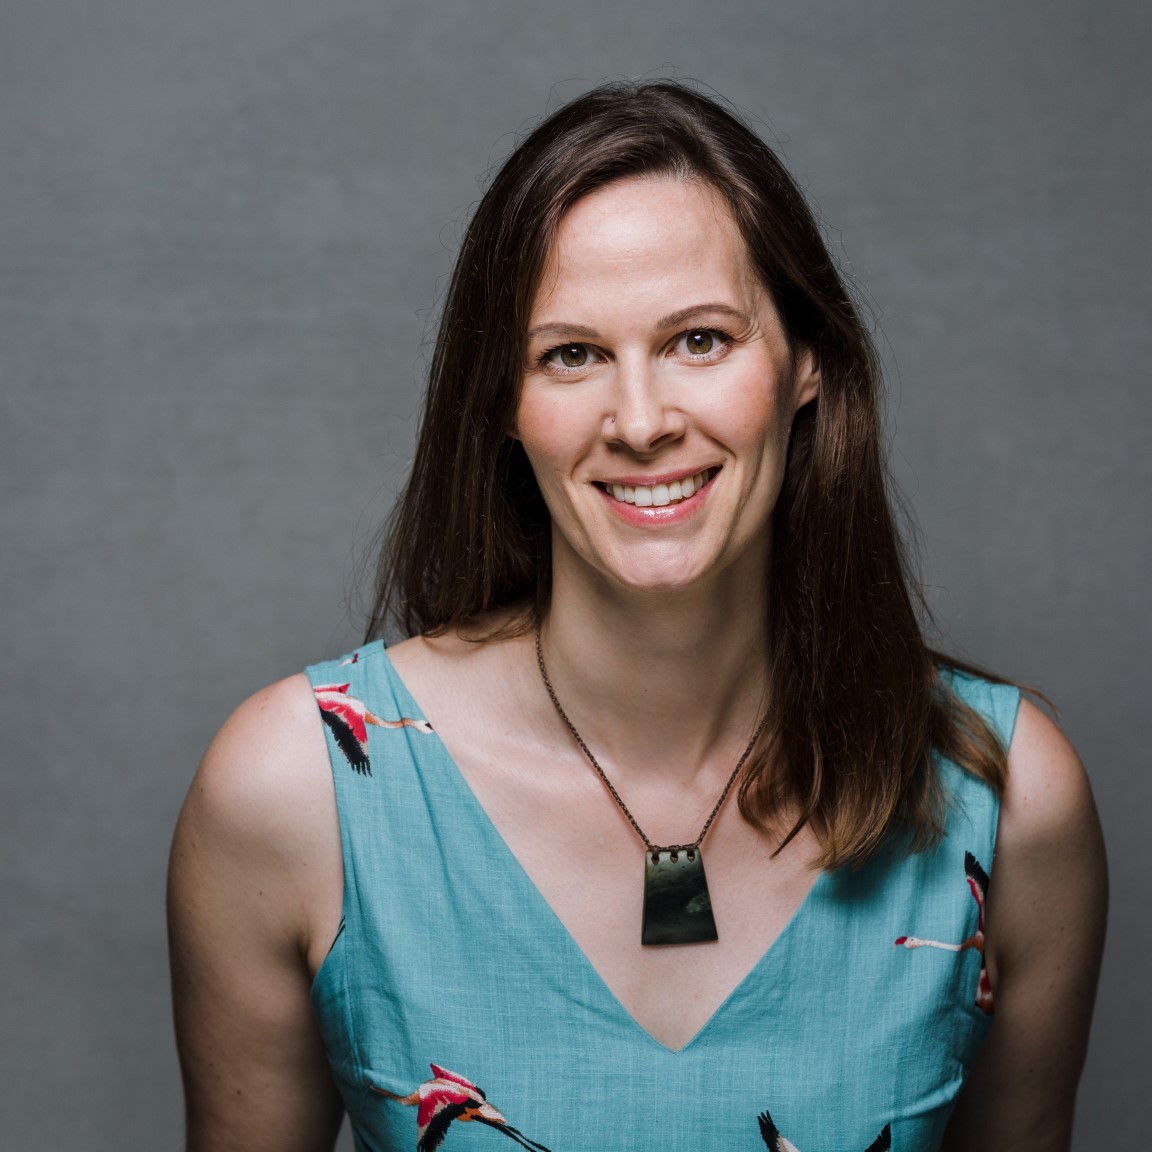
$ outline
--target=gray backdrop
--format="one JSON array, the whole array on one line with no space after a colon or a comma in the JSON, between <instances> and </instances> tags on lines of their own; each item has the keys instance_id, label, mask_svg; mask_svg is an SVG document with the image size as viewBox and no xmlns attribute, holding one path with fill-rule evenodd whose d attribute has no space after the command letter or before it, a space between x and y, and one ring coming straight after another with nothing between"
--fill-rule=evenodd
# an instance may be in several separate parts
<instances>
[{"instance_id":1,"label":"gray backdrop","mask_svg":"<svg viewBox=\"0 0 1152 1152\"><path fill-rule=\"evenodd\" d=\"M1109 842L1114 889L1110 942L1079 1116L1078 1149L1138 1149L1147 1130L1150 922L1141 899L1148 838L1152 717L1145 587L1152 558L1148 298L1152 7L1137 1L586 0L582 3L319 0L4 0L0 5L0 318L4 758L0 789L0 1122L5 1150L178 1148L182 1110L167 998L163 902L166 847L183 793L208 738L243 696L357 640L362 618L361 569L409 458L435 302L480 179L534 119L602 78L649 74L699 77L760 118L820 207L836 251L874 310L891 379L894 468L921 524L930 599L957 648L1005 674L1039 684L1055 698L1092 774Z\"/></svg>"}]
</instances>

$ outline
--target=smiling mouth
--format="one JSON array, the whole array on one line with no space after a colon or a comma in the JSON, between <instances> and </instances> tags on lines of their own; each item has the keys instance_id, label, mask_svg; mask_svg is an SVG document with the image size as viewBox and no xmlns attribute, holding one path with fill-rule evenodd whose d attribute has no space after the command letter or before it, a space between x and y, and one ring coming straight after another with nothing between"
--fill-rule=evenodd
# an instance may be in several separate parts
<instances>
[{"instance_id":1,"label":"smiling mouth","mask_svg":"<svg viewBox=\"0 0 1152 1152\"><path fill-rule=\"evenodd\" d=\"M702 471L667 484L658 484L650 486L639 486L602 482L596 484L618 502L630 504L639 507L660 507L677 504L691 497L708 483L718 472L720 468L707 468Z\"/></svg>"}]
</instances>

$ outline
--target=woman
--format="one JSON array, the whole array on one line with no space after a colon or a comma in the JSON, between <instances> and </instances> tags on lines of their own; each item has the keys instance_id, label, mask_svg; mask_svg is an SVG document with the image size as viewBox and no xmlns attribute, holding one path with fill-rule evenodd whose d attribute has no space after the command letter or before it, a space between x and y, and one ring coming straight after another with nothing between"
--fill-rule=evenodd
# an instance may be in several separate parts
<instances>
[{"instance_id":1,"label":"woman","mask_svg":"<svg viewBox=\"0 0 1152 1152\"><path fill-rule=\"evenodd\" d=\"M443 315L413 476L394 517L371 634L395 616L410 638L384 651L379 642L267 689L237 710L207 752L177 828L170 879L174 985L191 1149L328 1149L345 1105L362 1149L501 1147L598 1150L650 1147L1051 1150L1067 1148L1104 930L1105 878L1100 836L1084 771L1058 729L1012 687L948 666L926 647L884 489L875 355L800 193L768 147L714 102L675 84L605 86L560 109L515 150L479 206L465 239Z\"/></svg>"}]
</instances>

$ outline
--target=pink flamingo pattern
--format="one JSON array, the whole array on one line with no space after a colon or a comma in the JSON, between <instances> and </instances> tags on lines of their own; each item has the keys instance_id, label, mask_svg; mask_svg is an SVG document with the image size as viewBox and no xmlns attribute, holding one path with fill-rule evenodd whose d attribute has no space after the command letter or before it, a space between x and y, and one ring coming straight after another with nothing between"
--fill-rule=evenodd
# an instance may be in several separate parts
<instances>
[{"instance_id":1,"label":"pink flamingo pattern","mask_svg":"<svg viewBox=\"0 0 1152 1152\"><path fill-rule=\"evenodd\" d=\"M528 1138L509 1124L506 1118L488 1102L483 1091L462 1076L431 1063L433 1078L422 1083L410 1094L401 1096L373 1085L373 1091L408 1106L417 1105L417 1152L434 1152L444 1141L448 1129L453 1121L468 1122L475 1121L496 1129L523 1147L536 1152L550 1152L544 1146Z\"/></svg>"},{"instance_id":2,"label":"pink flamingo pattern","mask_svg":"<svg viewBox=\"0 0 1152 1152\"><path fill-rule=\"evenodd\" d=\"M770 1152L799 1152L795 1145L781 1134L773 1121L769 1112L765 1110L758 1118L761 1135ZM891 1126L886 1124L881 1133L864 1152L891 1152Z\"/></svg>"},{"instance_id":3,"label":"pink flamingo pattern","mask_svg":"<svg viewBox=\"0 0 1152 1152\"><path fill-rule=\"evenodd\" d=\"M976 931L961 943L955 944L909 936L900 936L894 941L895 945L911 949L930 947L958 953L974 948L981 956L981 967L979 973L975 1003L985 1014L991 1015L994 1010L992 990L984 958L985 952L985 903L989 879L987 874L971 852L965 852L965 872L968 885L977 906L978 918Z\"/></svg>"},{"instance_id":4,"label":"pink flamingo pattern","mask_svg":"<svg viewBox=\"0 0 1152 1152\"><path fill-rule=\"evenodd\" d=\"M367 726L372 725L388 729L411 728L423 734L430 734L434 731L428 720L403 717L395 720L383 719L373 714L362 701L348 694L350 683L315 686L314 692L322 719L331 731L338 747L355 771L364 775L371 775L371 768L367 747Z\"/></svg>"}]
</instances>

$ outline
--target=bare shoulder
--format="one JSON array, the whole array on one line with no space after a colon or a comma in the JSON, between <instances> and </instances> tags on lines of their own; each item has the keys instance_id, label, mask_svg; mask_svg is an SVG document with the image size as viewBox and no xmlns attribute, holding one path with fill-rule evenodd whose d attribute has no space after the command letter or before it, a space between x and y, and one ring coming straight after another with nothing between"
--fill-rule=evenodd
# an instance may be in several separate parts
<instances>
[{"instance_id":1,"label":"bare shoulder","mask_svg":"<svg viewBox=\"0 0 1152 1152\"><path fill-rule=\"evenodd\" d=\"M270 685L241 704L227 720L209 746L194 779L181 819L202 826L221 839L221 846L253 857L271 853L285 863L287 858L310 850L316 834L330 829L327 821L319 818L334 810L334 798L323 733L311 687L302 673Z\"/></svg>"},{"instance_id":2,"label":"bare shoulder","mask_svg":"<svg viewBox=\"0 0 1152 1152\"><path fill-rule=\"evenodd\" d=\"M1021 703L1014 735L1009 751L1009 773L1002 804L997 846L995 904L990 907L990 958L994 966L1012 965L1030 950L1050 949L1059 942L1081 955L1081 963L1098 965L1105 924L1107 901L1107 874L1103 838L1087 774L1076 751L1057 725L1026 698Z\"/></svg>"},{"instance_id":3,"label":"bare shoulder","mask_svg":"<svg viewBox=\"0 0 1152 1152\"><path fill-rule=\"evenodd\" d=\"M310 979L338 926L341 900L340 840L325 741L311 690L304 676L293 676L256 694L237 709L213 740L193 780L175 831L169 868L168 907L174 1014L186 1099L188 1149L193 1152L225 1147L303 1152L332 1146L341 1111L309 1000Z\"/></svg>"},{"instance_id":4,"label":"bare shoulder","mask_svg":"<svg viewBox=\"0 0 1152 1152\"><path fill-rule=\"evenodd\" d=\"M173 841L170 888L174 894L194 886L201 899L209 889L227 892L230 907L254 906L267 929L304 953L315 967L339 921L341 879L339 830L334 791L323 732L311 687L302 673L269 686L243 702L227 720L208 747L185 800Z\"/></svg>"},{"instance_id":5,"label":"bare shoulder","mask_svg":"<svg viewBox=\"0 0 1152 1152\"><path fill-rule=\"evenodd\" d=\"M1105 919L1107 884L1103 839L1087 774L1074 748L1055 723L1030 701L1023 699L1009 753L1009 773L1002 804L996 852L996 902L991 907L990 943L994 960L1011 963L1014 952L1032 947L1051 947L1056 937L1073 932L1093 938L1078 945L1099 954Z\"/></svg>"},{"instance_id":6,"label":"bare shoulder","mask_svg":"<svg viewBox=\"0 0 1152 1152\"><path fill-rule=\"evenodd\" d=\"M1026 699L1021 705L1009 755L1009 775L1002 802L995 861L987 900L986 959L995 998L995 1024L974 1068L951 1123L945 1147L949 1152L1027 1148L1039 1152L1068 1152L1076 1089L1086 1052L1095 991L1102 956L1107 909L1107 874L1102 835L1088 779L1076 752L1054 722Z\"/></svg>"},{"instance_id":7,"label":"bare shoulder","mask_svg":"<svg viewBox=\"0 0 1152 1152\"><path fill-rule=\"evenodd\" d=\"M201 768L202 774L210 775L221 783L243 788L248 783L257 785L268 782L262 778L269 773L281 784L303 783L314 773L317 763L327 763L326 752L313 691L305 675L298 673L264 688L243 702L228 718L209 746Z\"/></svg>"},{"instance_id":8,"label":"bare shoulder","mask_svg":"<svg viewBox=\"0 0 1152 1152\"><path fill-rule=\"evenodd\" d=\"M1009 751L1009 770L1001 821L1001 834L1014 847L1042 850L1045 846L1092 852L1101 846L1098 821L1087 774L1076 751L1056 723L1025 697L1021 702L1014 734Z\"/></svg>"}]
</instances>

